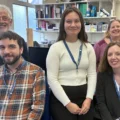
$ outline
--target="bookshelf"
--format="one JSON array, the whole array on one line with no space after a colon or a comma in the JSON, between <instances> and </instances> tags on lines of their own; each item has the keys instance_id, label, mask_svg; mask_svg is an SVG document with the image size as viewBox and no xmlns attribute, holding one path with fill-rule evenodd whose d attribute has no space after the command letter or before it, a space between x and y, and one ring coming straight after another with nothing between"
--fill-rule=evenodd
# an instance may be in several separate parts
<instances>
[{"instance_id":1,"label":"bookshelf","mask_svg":"<svg viewBox=\"0 0 120 120\"><path fill-rule=\"evenodd\" d=\"M44 38L49 41L53 40L54 41L56 40L58 35L59 29L60 20L62 15L62 14L66 8L71 6L72 7L77 7L82 14L84 18L85 24L85 28L88 35L89 41L93 44L99 40L102 39L107 28L108 23L110 20L111 19L115 19L114 12L115 5L114 0L81 0L83 1L69 2L51 3L39 4L35 4L36 13L36 17L37 25L36 30L33 31L39 32L43 34L44 34ZM86 11L89 9L87 9L90 5L93 6L95 6L96 10L96 11L95 15L89 16L87 16ZM101 15L101 8L103 8L111 15L104 15L106 14Z\"/></svg>"}]
</instances>

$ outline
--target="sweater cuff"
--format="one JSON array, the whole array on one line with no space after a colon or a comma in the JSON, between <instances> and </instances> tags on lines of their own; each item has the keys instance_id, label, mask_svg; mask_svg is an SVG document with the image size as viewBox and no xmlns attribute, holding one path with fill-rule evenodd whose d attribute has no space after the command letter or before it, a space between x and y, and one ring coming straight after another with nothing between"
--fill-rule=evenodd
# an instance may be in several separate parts
<instances>
[{"instance_id":1,"label":"sweater cuff","mask_svg":"<svg viewBox=\"0 0 120 120\"><path fill-rule=\"evenodd\" d=\"M64 100L63 105L65 106L70 102L69 98L68 100Z\"/></svg>"},{"instance_id":2,"label":"sweater cuff","mask_svg":"<svg viewBox=\"0 0 120 120\"><path fill-rule=\"evenodd\" d=\"M86 98L89 98L93 100L93 95L91 95L87 94Z\"/></svg>"}]
</instances>

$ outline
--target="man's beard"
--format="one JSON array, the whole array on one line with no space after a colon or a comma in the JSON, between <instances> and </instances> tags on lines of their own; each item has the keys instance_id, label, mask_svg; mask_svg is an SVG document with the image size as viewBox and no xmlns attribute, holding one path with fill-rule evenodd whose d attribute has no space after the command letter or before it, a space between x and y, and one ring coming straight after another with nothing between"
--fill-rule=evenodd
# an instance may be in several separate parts
<instances>
[{"instance_id":1,"label":"man's beard","mask_svg":"<svg viewBox=\"0 0 120 120\"><path fill-rule=\"evenodd\" d=\"M11 61L4 60L6 59L4 58L8 55L3 56L5 57L1 57L3 60L4 64L11 65L15 64L20 58L22 56L19 54L18 56L14 56L13 60Z\"/></svg>"}]
</instances>

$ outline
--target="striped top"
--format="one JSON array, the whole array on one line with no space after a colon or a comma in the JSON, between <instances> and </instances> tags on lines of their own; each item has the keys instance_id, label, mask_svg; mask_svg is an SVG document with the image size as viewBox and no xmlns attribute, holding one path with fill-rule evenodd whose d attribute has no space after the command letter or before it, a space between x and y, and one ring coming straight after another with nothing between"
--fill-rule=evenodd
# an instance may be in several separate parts
<instances>
[{"instance_id":1,"label":"striped top","mask_svg":"<svg viewBox=\"0 0 120 120\"><path fill-rule=\"evenodd\" d=\"M24 60L23 61L20 65L15 73L11 73L9 69L4 65L0 67L0 120L39 120L41 117L44 109L45 93L45 80L44 71L39 67L31 63ZM12 87L13 89L12 94L10 94Z\"/></svg>"}]
</instances>

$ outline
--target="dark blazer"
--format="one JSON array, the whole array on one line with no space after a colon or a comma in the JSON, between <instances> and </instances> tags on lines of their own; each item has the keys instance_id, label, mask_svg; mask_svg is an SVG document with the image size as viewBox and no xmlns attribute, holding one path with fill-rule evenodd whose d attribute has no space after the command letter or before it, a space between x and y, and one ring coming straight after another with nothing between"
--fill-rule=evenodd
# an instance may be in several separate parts
<instances>
[{"instance_id":1,"label":"dark blazer","mask_svg":"<svg viewBox=\"0 0 120 120\"><path fill-rule=\"evenodd\" d=\"M105 73L98 73L97 80L96 96L98 108L101 116L102 120L114 120L119 117L120 117L120 101L116 92L116 90L113 79L113 73L103 72Z\"/></svg>"}]
</instances>

